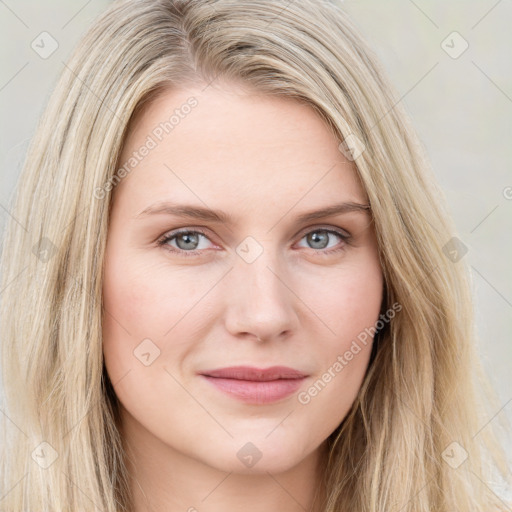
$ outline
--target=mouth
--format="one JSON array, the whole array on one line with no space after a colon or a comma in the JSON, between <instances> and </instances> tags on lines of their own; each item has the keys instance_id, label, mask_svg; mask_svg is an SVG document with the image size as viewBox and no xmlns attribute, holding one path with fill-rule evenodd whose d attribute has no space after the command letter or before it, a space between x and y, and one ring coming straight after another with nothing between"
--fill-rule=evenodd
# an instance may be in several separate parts
<instances>
[{"instance_id":1,"label":"mouth","mask_svg":"<svg viewBox=\"0 0 512 512\"><path fill-rule=\"evenodd\" d=\"M257 404L264 404L276 402L284 399L298 390L306 378L306 374L292 368L280 366L276 366L264 369L244 366L238 366L201 372L200 376L220 391L246 403Z\"/></svg>"}]
</instances>

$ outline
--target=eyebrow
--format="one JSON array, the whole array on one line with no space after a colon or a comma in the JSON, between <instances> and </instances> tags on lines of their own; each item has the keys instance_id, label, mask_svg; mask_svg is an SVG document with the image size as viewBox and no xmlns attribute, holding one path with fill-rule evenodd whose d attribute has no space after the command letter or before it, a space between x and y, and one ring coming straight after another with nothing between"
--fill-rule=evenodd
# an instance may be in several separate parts
<instances>
[{"instance_id":1,"label":"eyebrow","mask_svg":"<svg viewBox=\"0 0 512 512\"><path fill-rule=\"evenodd\" d=\"M171 215L179 217L210 222L229 224L234 224L234 217L229 213L219 210L214 210L200 206L181 204L176 204L168 202L161 202L148 207L134 217L136 219L150 215ZM353 212L360 212L368 215L371 205L352 202L341 202L343 203L334 204L324 208L304 213L296 217L297 222L307 222L321 218Z\"/></svg>"}]
</instances>

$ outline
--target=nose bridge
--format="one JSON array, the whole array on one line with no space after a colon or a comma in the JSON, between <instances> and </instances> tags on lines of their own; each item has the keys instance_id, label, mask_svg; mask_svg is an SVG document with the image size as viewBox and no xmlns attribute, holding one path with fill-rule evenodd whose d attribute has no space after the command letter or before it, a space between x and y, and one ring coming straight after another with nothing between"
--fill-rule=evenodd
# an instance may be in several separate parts
<instances>
[{"instance_id":1,"label":"nose bridge","mask_svg":"<svg viewBox=\"0 0 512 512\"><path fill-rule=\"evenodd\" d=\"M238 284L242 287L247 287L246 292L254 295L261 299L261 295L268 297L271 301L280 300L285 300L285 288L283 283L278 274L283 272L277 251L268 244L263 245L263 243L246 240L237 247L237 252L238 258L236 259L234 271L236 278L242 280Z\"/></svg>"},{"instance_id":2,"label":"nose bridge","mask_svg":"<svg viewBox=\"0 0 512 512\"><path fill-rule=\"evenodd\" d=\"M249 237L237 246L237 257L228 280L230 289L228 293L232 298L228 325L235 335L235 331L254 334L260 338L277 336L282 332L292 328L295 315L293 308L293 293L285 286L286 279L277 251L268 244L261 243Z\"/></svg>"},{"instance_id":3,"label":"nose bridge","mask_svg":"<svg viewBox=\"0 0 512 512\"><path fill-rule=\"evenodd\" d=\"M236 266L243 279L246 279L250 289L256 292L266 292L268 296L282 295L282 289L283 285L281 280L277 276L279 265L276 265L276 259L272 257L266 257L260 256L257 260L249 264L242 261L238 261Z\"/></svg>"}]
</instances>

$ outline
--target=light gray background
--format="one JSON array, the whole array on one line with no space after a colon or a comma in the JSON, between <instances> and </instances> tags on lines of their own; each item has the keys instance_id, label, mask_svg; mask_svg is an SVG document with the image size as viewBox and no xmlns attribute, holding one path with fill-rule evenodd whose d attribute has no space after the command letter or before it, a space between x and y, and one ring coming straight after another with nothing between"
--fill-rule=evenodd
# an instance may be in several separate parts
<instances>
[{"instance_id":1,"label":"light gray background","mask_svg":"<svg viewBox=\"0 0 512 512\"><path fill-rule=\"evenodd\" d=\"M512 379L510 369L512 361L512 171L512 122L512 32L510 28L512 6L510 1L480 0L471 1L417 0L351 0L343 3L355 23L378 54L392 81L396 86L426 148L458 228L458 236L468 248L466 257L473 268L478 329L481 338L479 349L486 368L499 394L501 409L495 412L495 418L482 418L482 426L506 414L512 420ZM8 202L23 162L24 155L40 114L71 50L92 21L110 2L103 0L76 1L48 0L44 2L0 0L0 31L2 35L0 79L1 138L0 143L0 226L2 230L9 215ZM42 59L31 47L31 43L42 31L48 31L60 46L48 59ZM457 56L466 43L470 46Z\"/></svg>"}]
</instances>

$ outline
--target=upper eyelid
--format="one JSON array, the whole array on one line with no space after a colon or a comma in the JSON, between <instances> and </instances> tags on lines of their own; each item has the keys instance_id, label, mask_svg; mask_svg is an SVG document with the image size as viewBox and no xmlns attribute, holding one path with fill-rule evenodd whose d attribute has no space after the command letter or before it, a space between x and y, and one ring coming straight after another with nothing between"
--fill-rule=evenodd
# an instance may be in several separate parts
<instances>
[{"instance_id":1,"label":"upper eyelid","mask_svg":"<svg viewBox=\"0 0 512 512\"><path fill-rule=\"evenodd\" d=\"M299 234L310 231L319 230L326 230L339 231L344 232L347 236L351 236L351 234L347 229L337 226L317 224L312 224L312 225L304 228L297 233Z\"/></svg>"}]
</instances>

